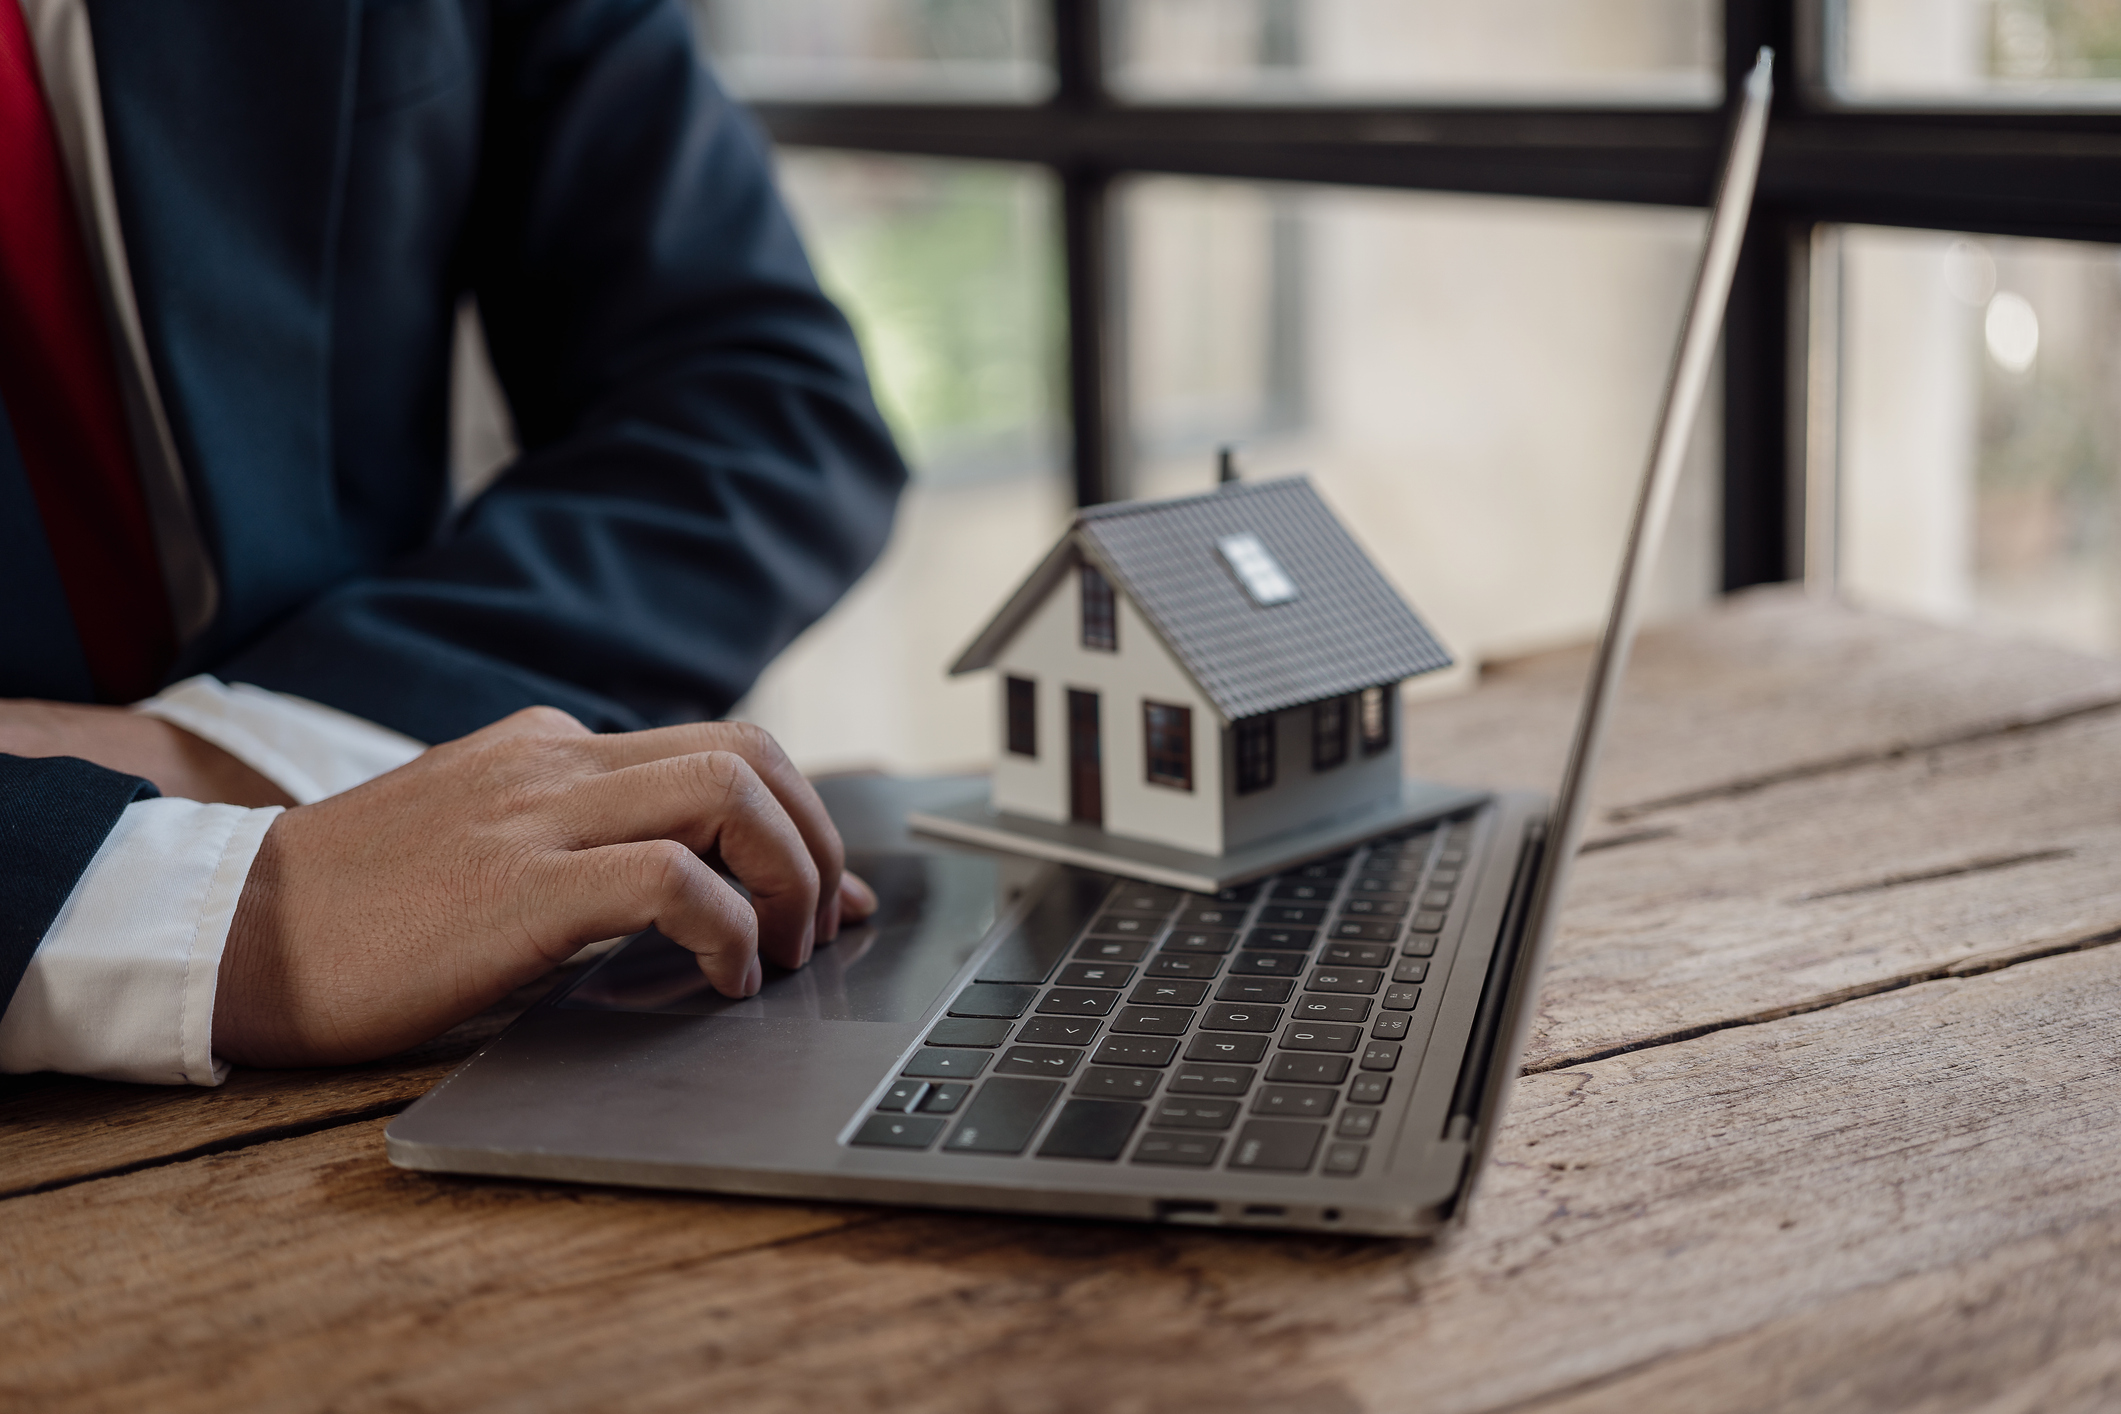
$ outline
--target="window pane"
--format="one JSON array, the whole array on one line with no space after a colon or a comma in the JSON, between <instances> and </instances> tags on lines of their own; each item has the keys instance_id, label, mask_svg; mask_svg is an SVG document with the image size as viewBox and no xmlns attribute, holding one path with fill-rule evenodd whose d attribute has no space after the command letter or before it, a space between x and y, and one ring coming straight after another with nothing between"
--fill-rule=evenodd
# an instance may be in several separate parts
<instances>
[{"instance_id":1,"label":"window pane","mask_svg":"<svg viewBox=\"0 0 2121 1414\"><path fill-rule=\"evenodd\" d=\"M1305 470L1361 543L1465 664L1593 636L1601 624L1697 254L1703 215L1691 211L1157 178L1136 180L1124 193L1137 494L1160 497L1212 487L1217 442L1236 441L1247 480ZM1706 603L1717 587L1717 415L1706 408L1658 574L1652 612L1673 613Z\"/></svg>"},{"instance_id":2,"label":"window pane","mask_svg":"<svg viewBox=\"0 0 2121 1414\"><path fill-rule=\"evenodd\" d=\"M2121 7L2112 0L1845 0L1829 10L1836 24L1833 80L1838 94L1856 101L2103 107L2121 105Z\"/></svg>"},{"instance_id":3,"label":"window pane","mask_svg":"<svg viewBox=\"0 0 2121 1414\"><path fill-rule=\"evenodd\" d=\"M806 770L872 765L906 772L971 767L1001 750L996 687L986 675L946 680L943 670L1065 528L1073 491L1060 415L1063 341L1056 194L1043 170L994 164L864 157L804 150L781 153L781 177L823 283L848 312L862 341L879 399L916 471L883 560L844 602L795 644L733 713L768 726Z\"/></svg>"},{"instance_id":4,"label":"window pane","mask_svg":"<svg viewBox=\"0 0 2121 1414\"><path fill-rule=\"evenodd\" d=\"M1049 95L1053 85L1045 0L693 0L704 44L731 90L751 98L901 98L925 101L1036 101Z\"/></svg>"},{"instance_id":5,"label":"window pane","mask_svg":"<svg viewBox=\"0 0 2121 1414\"><path fill-rule=\"evenodd\" d=\"M2121 252L2111 246L1852 228L1841 237L1842 335L1839 563L1842 588L1861 602L1994 628L2096 652L2121 653L2121 494L2121 399Z\"/></svg>"},{"instance_id":6,"label":"window pane","mask_svg":"<svg viewBox=\"0 0 2121 1414\"><path fill-rule=\"evenodd\" d=\"M1712 105L1720 97L1721 0L1294 0L1107 0L1116 90L1137 100L1241 99L1248 101L1407 101Z\"/></svg>"}]
</instances>

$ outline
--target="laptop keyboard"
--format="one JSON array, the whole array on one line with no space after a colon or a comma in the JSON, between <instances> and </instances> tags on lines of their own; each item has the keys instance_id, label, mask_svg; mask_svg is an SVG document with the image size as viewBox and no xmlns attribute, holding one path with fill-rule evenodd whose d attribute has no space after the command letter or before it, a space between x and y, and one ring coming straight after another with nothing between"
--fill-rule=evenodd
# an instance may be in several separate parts
<instances>
[{"instance_id":1,"label":"laptop keyboard","mask_svg":"<svg viewBox=\"0 0 2121 1414\"><path fill-rule=\"evenodd\" d=\"M1467 866L1471 821L1459 819L1379 838L1345 854L1211 896L1127 881L1108 890L1087 926L1051 941L1066 957L1013 975L1043 977L1043 982L980 980L963 987L847 1142L860 1146L1096 1162L1354 1177L1364 1170L1385 1102L1412 1079L1402 1057L1417 1020L1426 1021L1430 966ZM1012 975L992 966L979 976Z\"/></svg>"}]
</instances>

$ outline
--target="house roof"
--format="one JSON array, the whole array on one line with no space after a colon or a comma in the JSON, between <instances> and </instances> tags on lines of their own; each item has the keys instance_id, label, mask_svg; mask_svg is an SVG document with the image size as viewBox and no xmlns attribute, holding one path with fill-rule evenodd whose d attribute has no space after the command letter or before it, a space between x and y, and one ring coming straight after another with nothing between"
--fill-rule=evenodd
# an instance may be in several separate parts
<instances>
[{"instance_id":1,"label":"house roof","mask_svg":"<svg viewBox=\"0 0 2121 1414\"><path fill-rule=\"evenodd\" d=\"M1227 721L1273 712L1448 667L1451 657L1365 554L1303 476L1253 484L1236 483L1202 495L1158 502L1110 504L1084 509L1064 536L951 667L952 675L989 667L1079 557L1097 565L1124 591ZM1255 537L1295 586L1295 597L1265 605L1247 591L1218 542L1247 533Z\"/></svg>"}]
</instances>

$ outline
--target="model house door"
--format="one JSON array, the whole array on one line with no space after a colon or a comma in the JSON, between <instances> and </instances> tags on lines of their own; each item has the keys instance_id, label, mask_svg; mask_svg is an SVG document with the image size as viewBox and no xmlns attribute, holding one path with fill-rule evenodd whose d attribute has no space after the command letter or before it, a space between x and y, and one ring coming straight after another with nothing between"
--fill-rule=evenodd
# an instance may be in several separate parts
<instances>
[{"instance_id":1,"label":"model house door","mask_svg":"<svg viewBox=\"0 0 2121 1414\"><path fill-rule=\"evenodd\" d=\"M1067 693L1068 719L1070 816L1073 821L1102 826L1101 744L1099 698L1097 693L1070 689Z\"/></svg>"}]
</instances>

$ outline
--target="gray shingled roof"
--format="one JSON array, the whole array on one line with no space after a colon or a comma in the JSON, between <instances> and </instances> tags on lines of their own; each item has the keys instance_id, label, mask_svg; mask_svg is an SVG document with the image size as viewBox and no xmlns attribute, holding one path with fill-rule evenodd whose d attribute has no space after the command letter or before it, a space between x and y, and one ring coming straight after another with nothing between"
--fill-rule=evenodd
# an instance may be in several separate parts
<instances>
[{"instance_id":1,"label":"gray shingled roof","mask_svg":"<svg viewBox=\"0 0 2121 1414\"><path fill-rule=\"evenodd\" d=\"M1199 496L1151 503L1116 503L1082 510L1072 528L954 664L952 675L989 666L1080 554L1103 569L1143 613L1224 718L1234 720L1293 707L1447 667L1451 657L1358 546L1304 477L1233 485ZM1256 535L1297 586L1297 598L1269 608L1253 602L1217 551L1219 538L1246 532Z\"/></svg>"}]
</instances>

